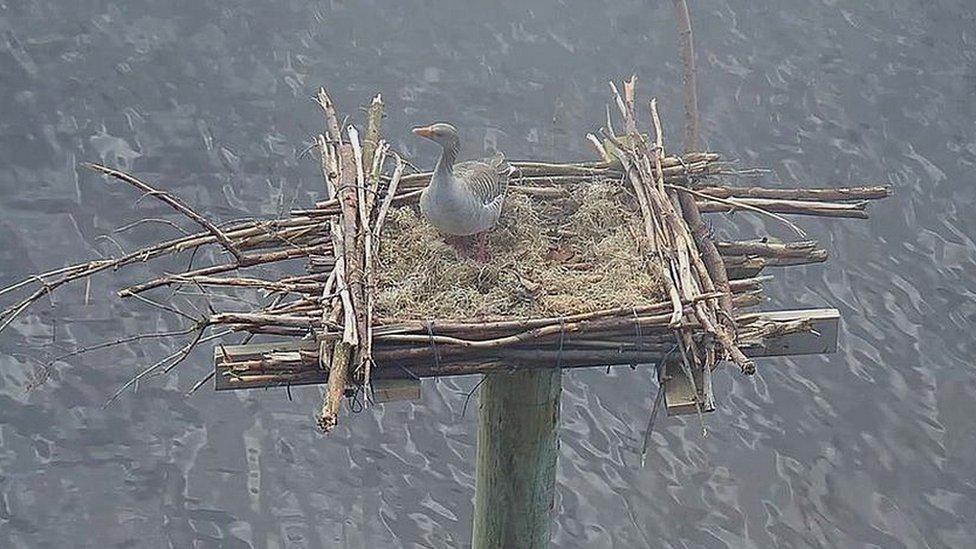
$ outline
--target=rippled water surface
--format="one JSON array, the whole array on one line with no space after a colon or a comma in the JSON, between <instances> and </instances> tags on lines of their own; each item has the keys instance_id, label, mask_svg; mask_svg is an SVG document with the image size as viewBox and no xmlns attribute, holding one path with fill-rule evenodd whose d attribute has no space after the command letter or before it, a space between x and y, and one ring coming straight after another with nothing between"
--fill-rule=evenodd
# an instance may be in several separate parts
<instances>
[{"instance_id":1,"label":"rippled water surface","mask_svg":"<svg viewBox=\"0 0 976 549\"><path fill-rule=\"evenodd\" d=\"M694 1L705 137L711 149L774 171L765 183L788 186L885 183L896 196L873 206L871 221L801 219L803 227L832 251L829 264L793 269L769 285L774 307L835 305L844 315L840 352L830 356L764 362L753 379L722 371L716 379L720 410L707 418L707 438L695 418L662 420L642 469L637 453L655 385L648 370L576 371L565 375L554 540L559 547L972 547L976 536L976 348L972 337L976 309L976 6L970 1ZM416 123L448 118L462 128L469 155L498 146L511 156L560 159L590 156L581 135L602 125L607 80L638 72L644 96L658 96L673 143L681 127L679 76L670 2L545 1L486 3L435 1L61 2L0 1L0 285L64 264L117 252L117 244L128 250L175 229L162 224L113 235L112 229L145 216L178 220L163 207L77 168L80 161L101 161L140 173L222 220L257 214L269 216L320 196L315 162L299 154L322 123L309 95L320 85L329 87L343 111L353 114L377 90L386 98L390 140L419 164L433 159L405 130ZM468 543L472 510L475 413L461 411L474 377L425 382L423 403L380 406L350 418L328 439L318 435L310 418L320 400L318 389L275 390L183 396L208 369L210 350L202 348L171 377L153 379L106 409L101 406L118 386L169 348L165 342L149 342L60 362L43 388L24 392L44 361L60 349L178 325L152 309L112 298L117 281L107 276L95 279L86 305L84 284L68 288L20 319L0 339L0 547L453 547ZM726 238L782 233L782 228L742 214L715 227ZM151 273L141 268L120 275L128 281Z\"/></svg>"}]
</instances>

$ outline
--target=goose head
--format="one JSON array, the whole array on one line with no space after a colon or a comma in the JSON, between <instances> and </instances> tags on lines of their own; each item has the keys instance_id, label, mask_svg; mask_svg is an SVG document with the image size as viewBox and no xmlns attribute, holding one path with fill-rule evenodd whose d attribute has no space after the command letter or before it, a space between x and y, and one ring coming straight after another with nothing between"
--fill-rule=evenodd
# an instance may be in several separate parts
<instances>
[{"instance_id":1,"label":"goose head","mask_svg":"<svg viewBox=\"0 0 976 549\"><path fill-rule=\"evenodd\" d=\"M457 130L453 125L441 122L437 122L429 125L413 128L412 132L416 135L426 138L439 144L446 150L450 150L456 148L459 143L459 138Z\"/></svg>"}]
</instances>

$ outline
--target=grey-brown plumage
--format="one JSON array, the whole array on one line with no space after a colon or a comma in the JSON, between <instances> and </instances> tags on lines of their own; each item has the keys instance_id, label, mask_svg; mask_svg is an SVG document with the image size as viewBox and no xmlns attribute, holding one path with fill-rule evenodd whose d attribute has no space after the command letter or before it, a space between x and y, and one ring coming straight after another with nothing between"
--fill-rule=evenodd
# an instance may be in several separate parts
<instances>
[{"instance_id":1,"label":"grey-brown plumage","mask_svg":"<svg viewBox=\"0 0 976 549\"><path fill-rule=\"evenodd\" d=\"M501 212L510 176L512 170L500 152L490 159L454 163L461 147L456 129L449 124L437 123L429 126L413 129L414 133L432 140L441 145L442 151L432 176L430 185L422 191L420 203L422 213L429 222L442 233L457 236L468 236L488 231L495 225Z\"/></svg>"}]
</instances>

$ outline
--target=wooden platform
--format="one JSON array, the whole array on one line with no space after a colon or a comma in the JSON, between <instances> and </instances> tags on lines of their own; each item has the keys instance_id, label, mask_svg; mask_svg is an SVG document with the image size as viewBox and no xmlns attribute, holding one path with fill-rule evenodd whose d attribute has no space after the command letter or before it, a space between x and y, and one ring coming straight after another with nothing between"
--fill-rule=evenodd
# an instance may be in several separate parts
<instances>
[{"instance_id":1,"label":"wooden platform","mask_svg":"<svg viewBox=\"0 0 976 549\"><path fill-rule=\"evenodd\" d=\"M303 353L318 353L318 343L314 341L288 341L236 346L219 346L215 348L215 389L219 391L266 388L285 385L325 384L328 378L328 370L303 365ZM768 340L763 345L748 341L739 341L743 352L750 357L768 357L833 353L837 348L839 313L836 309L808 309L759 312L751 314L764 320L787 323L810 319L813 330L794 333ZM401 368L395 363L378 363L373 371L374 385L383 398L394 400L417 392L412 385L388 383L397 380L417 381L421 378L457 374L444 368ZM258 361L272 352L279 358L292 358L296 364L295 374L288 383L256 380L251 376L246 380L236 378L224 363L245 360ZM618 365L658 363L665 358L661 350L654 349L646 351L622 353ZM499 363L496 368L487 367L485 371L501 371L509 369L532 368L531 354L521 357L513 354L504 364ZM679 390L680 382L675 382L668 403L672 414L691 398L689 392L682 401L681 393L690 387ZM588 363L584 357L579 360L566 362L562 368L605 367L607 363Z\"/></svg>"}]
</instances>

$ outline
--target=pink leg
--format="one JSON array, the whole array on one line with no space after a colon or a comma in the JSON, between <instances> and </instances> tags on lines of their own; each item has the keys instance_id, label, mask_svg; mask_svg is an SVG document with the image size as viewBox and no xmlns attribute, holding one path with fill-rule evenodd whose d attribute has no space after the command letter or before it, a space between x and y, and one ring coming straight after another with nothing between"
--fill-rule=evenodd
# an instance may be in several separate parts
<instances>
[{"instance_id":1,"label":"pink leg","mask_svg":"<svg viewBox=\"0 0 976 549\"><path fill-rule=\"evenodd\" d=\"M459 236L444 236L444 241L455 250L459 257L468 257L470 253L470 245L467 237Z\"/></svg>"},{"instance_id":2,"label":"pink leg","mask_svg":"<svg viewBox=\"0 0 976 549\"><path fill-rule=\"evenodd\" d=\"M487 263L491 257L490 250L488 244L488 232L482 232L474 236L475 240L475 249L474 256L475 260L481 263Z\"/></svg>"}]
</instances>

